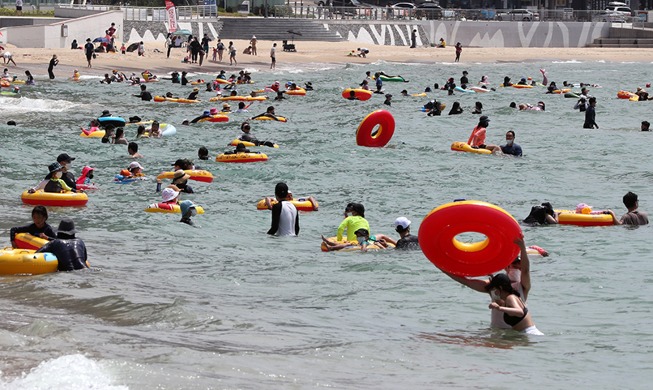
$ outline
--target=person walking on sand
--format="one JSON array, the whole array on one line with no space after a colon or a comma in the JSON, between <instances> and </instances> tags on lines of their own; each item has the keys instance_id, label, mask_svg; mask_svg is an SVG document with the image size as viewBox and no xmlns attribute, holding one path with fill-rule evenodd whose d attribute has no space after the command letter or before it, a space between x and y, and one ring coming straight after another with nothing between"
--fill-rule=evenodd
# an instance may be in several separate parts
<instances>
[{"instance_id":1,"label":"person walking on sand","mask_svg":"<svg viewBox=\"0 0 653 390\"><path fill-rule=\"evenodd\" d=\"M221 39L218 39L217 45L216 47L218 55L218 61L221 62L222 62L223 58L223 53L225 49L224 43L221 42Z\"/></svg>"},{"instance_id":2,"label":"person walking on sand","mask_svg":"<svg viewBox=\"0 0 653 390\"><path fill-rule=\"evenodd\" d=\"M138 47L138 56L144 56L145 52L144 47L144 42L142 41L140 41Z\"/></svg>"},{"instance_id":3,"label":"person walking on sand","mask_svg":"<svg viewBox=\"0 0 653 390\"><path fill-rule=\"evenodd\" d=\"M462 53L462 46L460 42L457 42L455 46L456 57L455 58L454 62L459 62L461 51Z\"/></svg>"},{"instance_id":4,"label":"person walking on sand","mask_svg":"<svg viewBox=\"0 0 653 390\"><path fill-rule=\"evenodd\" d=\"M236 55L237 51L233 43L233 41L231 41L230 40L228 49L229 53L230 65L237 65Z\"/></svg>"},{"instance_id":5,"label":"person walking on sand","mask_svg":"<svg viewBox=\"0 0 653 390\"><path fill-rule=\"evenodd\" d=\"M257 42L257 39L255 35L253 35L251 41L250 39L251 51L251 55L257 55L257 50L256 46Z\"/></svg>"},{"instance_id":6,"label":"person walking on sand","mask_svg":"<svg viewBox=\"0 0 653 390\"><path fill-rule=\"evenodd\" d=\"M94 53L94 46L90 38L87 38L84 48L87 61L88 64L87 67L90 68L92 67L91 63L92 57Z\"/></svg>"},{"instance_id":7,"label":"person walking on sand","mask_svg":"<svg viewBox=\"0 0 653 390\"><path fill-rule=\"evenodd\" d=\"M271 69L275 69L276 67L276 49L277 43L273 43L273 45L270 52L271 62L270 70Z\"/></svg>"},{"instance_id":8,"label":"person walking on sand","mask_svg":"<svg viewBox=\"0 0 653 390\"><path fill-rule=\"evenodd\" d=\"M410 48L416 48L416 43L417 29L413 29L411 33L411 44Z\"/></svg>"},{"instance_id":9,"label":"person walking on sand","mask_svg":"<svg viewBox=\"0 0 653 390\"><path fill-rule=\"evenodd\" d=\"M58 63L57 55L56 54L52 56L52 58L49 63L48 70L49 77L51 80L55 79L55 76L53 72L53 69Z\"/></svg>"}]
</instances>

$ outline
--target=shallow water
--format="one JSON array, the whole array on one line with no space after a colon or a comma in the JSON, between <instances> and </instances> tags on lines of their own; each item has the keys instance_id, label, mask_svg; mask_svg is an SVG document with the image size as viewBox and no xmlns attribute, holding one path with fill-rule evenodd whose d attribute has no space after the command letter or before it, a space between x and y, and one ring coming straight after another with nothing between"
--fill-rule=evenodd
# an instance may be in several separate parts
<instances>
[{"instance_id":1,"label":"shallow water","mask_svg":"<svg viewBox=\"0 0 653 390\"><path fill-rule=\"evenodd\" d=\"M462 287L437 270L420 252L321 253L319 235L333 235L348 201L364 202L373 232L393 234L391 223L400 214L412 219L414 234L430 209L456 198L479 199L498 204L518 218L526 217L532 205L551 200L555 207L568 208L582 202L624 213L621 197L629 190L638 193L643 211L653 207L648 193L653 177L646 147L651 134L638 131L641 120L651 120L651 103L618 101L616 91L641 86L653 79L649 64L565 62L561 63L462 64L345 66L318 71L289 69L254 74L255 89L277 80L311 81L317 91L274 104L279 114L289 117L289 123L253 122L253 135L280 143L280 149L265 149L271 160L260 164L220 164L211 160L200 164L217 176L213 184L193 183L197 194L183 196L204 206L206 214L196 217L199 229L180 224L177 216L142 212L147 205L158 200L154 180L130 185L113 185L112 176L129 163L125 147L79 137L79 127L108 107L115 114L180 124L214 105L182 105L142 102L131 96L138 88L115 84L104 86L91 79L78 83L39 81L35 87L23 87L23 99L2 97L0 209L4 216L0 226L6 238L10 227L28 222L31 208L21 205L20 192L37 183L60 152L72 154L77 174L83 165L94 165L100 190L91 194L88 208L50 210L50 221L55 227L62 216L74 218L96 271L0 278L3 314L0 324L1 388L245 388L432 388L434 384L454 388L504 389L520 387L647 388L653 339L648 329L651 309L650 228L584 228L564 226L524 229L527 243L546 247L552 256L533 260L533 287L528 301L534 320L546 336L529 339L513 332L489 330L488 298ZM550 80L596 83L598 131L582 129L583 115L571 109L576 100L533 90L500 89L489 94L448 97L440 91L430 95L448 104L458 99L467 112L458 116L427 117L417 110L428 99L399 97L402 88L414 93L467 69L473 82L485 73L495 85L506 75L539 77L539 66L547 67ZM208 146L213 159L235 137L244 114L233 114L229 124L178 125L175 138L138 141L147 173L154 177L179 157L194 158L200 145ZM341 89L360 83L367 69L403 74L411 83L385 83L385 90L392 93L397 128L388 148L372 149L355 146L355 130L364 115L383 106L380 95L366 102L351 102L340 98ZM272 192L277 181L286 181L296 196L313 195L320 201L320 211L300 215L301 232L298 238L267 237L270 213L256 210L256 201ZM449 151L452 141L466 140L478 118L470 113L477 99L491 119L487 142L503 143L505 131L514 130L526 156L520 159L470 155ZM518 112L508 108L509 101L533 103L544 100L547 112ZM189 93L191 89L163 82L147 85L154 94ZM251 114L265 111L266 102L252 105ZM16 128L3 125L10 118L20 123ZM135 128L128 127L127 139L135 137Z\"/></svg>"}]
</instances>

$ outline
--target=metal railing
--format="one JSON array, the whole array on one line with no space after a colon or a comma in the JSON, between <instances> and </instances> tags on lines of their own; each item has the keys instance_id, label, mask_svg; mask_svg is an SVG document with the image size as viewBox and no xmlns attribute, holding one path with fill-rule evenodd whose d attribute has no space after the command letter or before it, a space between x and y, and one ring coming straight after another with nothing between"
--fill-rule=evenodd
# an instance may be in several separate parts
<instances>
[{"instance_id":1,"label":"metal railing","mask_svg":"<svg viewBox=\"0 0 653 390\"><path fill-rule=\"evenodd\" d=\"M121 10L124 15L124 20L131 21L147 21L164 22L168 21L168 14L165 8L159 7L143 7L121 6L101 5L59 4L58 7L63 8L91 10L101 12L112 10ZM176 6L178 20L183 21L201 19L214 19L218 17L217 5L212 5Z\"/></svg>"},{"instance_id":2,"label":"metal railing","mask_svg":"<svg viewBox=\"0 0 653 390\"><path fill-rule=\"evenodd\" d=\"M291 2L285 5L274 6L271 11L271 16L281 18L333 19L394 20L460 20L483 21L567 21L592 22L633 23L641 24L647 21L647 11L638 11L637 16L617 15L601 10L584 10L562 9L550 10L546 9L534 10L529 10L529 13L522 14L500 9L457 9L417 8L413 9L385 7L338 7L307 5Z\"/></svg>"}]
</instances>

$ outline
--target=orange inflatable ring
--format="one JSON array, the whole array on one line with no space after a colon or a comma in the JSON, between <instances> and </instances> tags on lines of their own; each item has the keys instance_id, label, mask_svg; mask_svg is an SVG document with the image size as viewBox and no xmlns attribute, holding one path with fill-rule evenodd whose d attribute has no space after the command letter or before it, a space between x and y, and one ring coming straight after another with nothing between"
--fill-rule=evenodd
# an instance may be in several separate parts
<instances>
[{"instance_id":1,"label":"orange inflatable ring","mask_svg":"<svg viewBox=\"0 0 653 390\"><path fill-rule=\"evenodd\" d=\"M346 88L348 89L343 90L342 95L343 98L348 99L351 97L351 93L353 90L355 99L358 100L364 101L369 100L372 96L372 91L359 88L354 89L350 88Z\"/></svg>"},{"instance_id":2,"label":"orange inflatable ring","mask_svg":"<svg viewBox=\"0 0 653 390\"><path fill-rule=\"evenodd\" d=\"M383 147L388 143L394 134L395 124L394 118L390 112L385 110L377 110L367 115L361 122L357 130L356 137L356 141L359 146L374 147ZM373 131L378 124L379 127L375 134Z\"/></svg>"},{"instance_id":3,"label":"orange inflatable ring","mask_svg":"<svg viewBox=\"0 0 653 390\"><path fill-rule=\"evenodd\" d=\"M512 262L518 255L520 251L519 247L514 244L514 240L522 235L521 228L517 222L509 213L497 206L483 201L460 201L445 204L434 209L425 217L421 224L418 235L419 244L424 254L435 266L444 271L461 276L478 276L487 275L502 270ZM472 243L465 243L456 239L457 235L467 232L479 233L486 236L485 240Z\"/></svg>"}]
</instances>

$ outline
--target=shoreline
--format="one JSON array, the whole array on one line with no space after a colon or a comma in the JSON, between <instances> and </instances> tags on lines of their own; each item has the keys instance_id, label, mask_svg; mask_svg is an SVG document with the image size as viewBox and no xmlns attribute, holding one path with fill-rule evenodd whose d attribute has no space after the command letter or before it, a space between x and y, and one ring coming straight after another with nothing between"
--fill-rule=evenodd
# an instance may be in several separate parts
<instances>
[{"instance_id":1,"label":"shoreline","mask_svg":"<svg viewBox=\"0 0 653 390\"><path fill-rule=\"evenodd\" d=\"M324 67L343 66L347 64L371 64L379 62L415 64L454 64L455 51L452 46L445 48L421 47L411 49L406 46L388 46L366 45L370 52L367 58L346 55L358 47L356 42L333 42L303 41L295 42L298 52L283 52L277 41L277 69L269 70L269 52L273 41L258 41L258 56L242 55L242 48L248 46L248 40L233 40L239 52L236 57L238 65L230 66L226 55L222 62L205 61L202 66L180 62L186 54L185 49L172 49L170 58L166 59L166 51L163 43L146 43L146 56L140 57L134 52L123 55L119 53L98 53L98 57L92 61L93 67L87 68L83 50L57 49L38 49L6 47L12 54L17 66L3 66L15 75L20 70L19 78L23 77L24 70L29 70L35 76L47 75L47 64L54 53L58 56L59 64L55 69L56 78L69 78L75 68L83 75L103 76L115 69L128 73L134 72L138 74L146 69L159 74L185 70L192 74L213 74L222 69L232 73L245 69L261 72L282 72L290 70L317 70ZM653 63L653 49L611 48L463 48L460 65L477 63L486 64L553 62L561 61L596 62Z\"/></svg>"}]
</instances>

